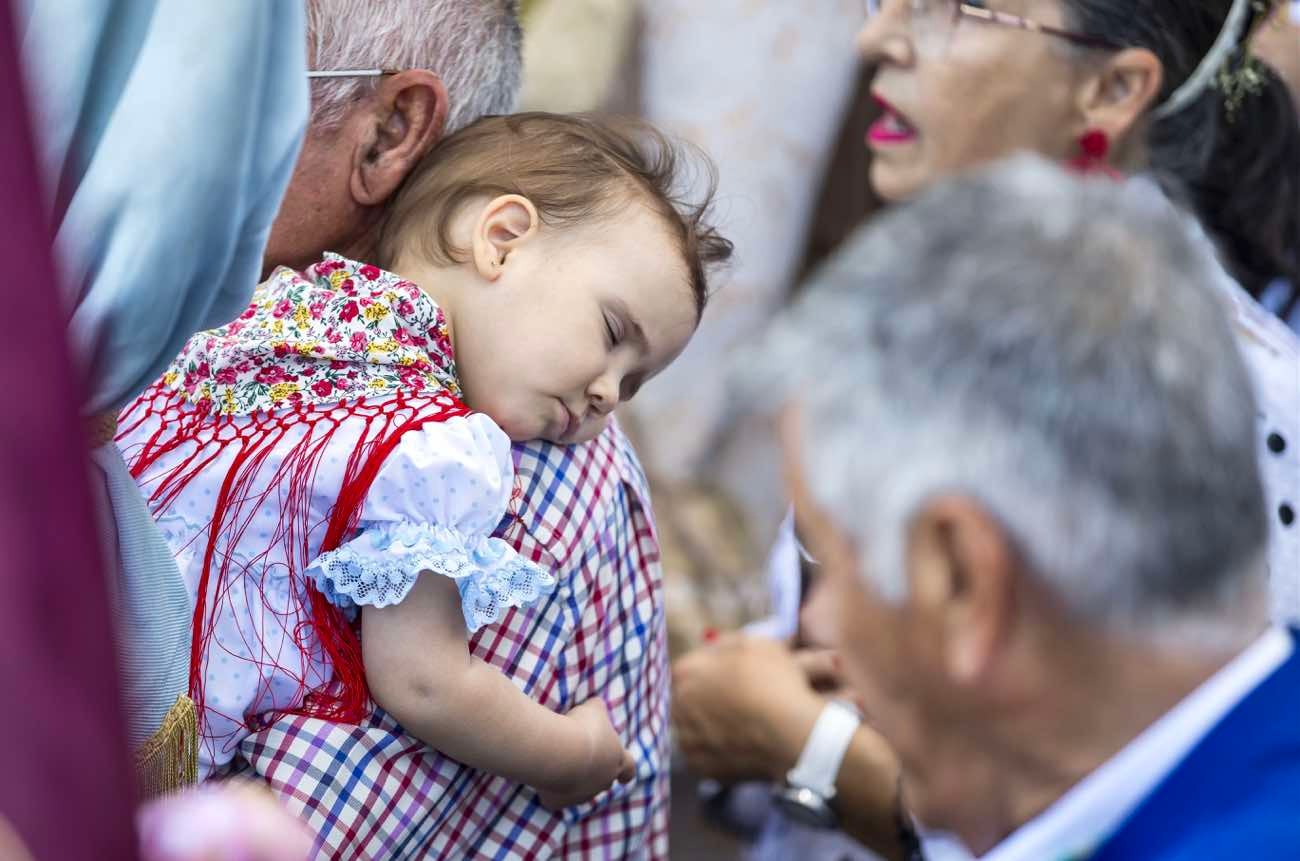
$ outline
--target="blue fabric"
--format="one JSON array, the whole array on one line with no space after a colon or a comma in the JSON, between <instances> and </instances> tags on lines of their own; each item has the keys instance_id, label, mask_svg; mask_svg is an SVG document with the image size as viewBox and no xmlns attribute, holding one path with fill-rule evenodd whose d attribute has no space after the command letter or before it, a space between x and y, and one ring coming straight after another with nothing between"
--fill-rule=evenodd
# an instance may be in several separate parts
<instances>
[{"instance_id":1,"label":"blue fabric","mask_svg":"<svg viewBox=\"0 0 1300 861\"><path fill-rule=\"evenodd\" d=\"M443 526L424 523L382 521L362 525L361 535L336 549L322 554L308 566L307 574L331 603L350 612L363 605L385 607L404 601L421 572L431 572L454 579L458 587L467 630L472 634L485 625L498 622L511 607L529 607L554 591L557 582L553 574L541 566L523 559L506 541L485 535L469 536Z\"/></svg>"},{"instance_id":2,"label":"blue fabric","mask_svg":"<svg viewBox=\"0 0 1300 861\"><path fill-rule=\"evenodd\" d=\"M1283 279L1278 279L1268 286L1260 296L1259 301L1264 307L1280 316L1283 309L1283 303L1288 300L1291 294L1291 284ZM1298 304L1288 316L1282 317L1283 321L1294 331L1300 334L1300 304Z\"/></svg>"},{"instance_id":3,"label":"blue fabric","mask_svg":"<svg viewBox=\"0 0 1300 861\"><path fill-rule=\"evenodd\" d=\"M153 382L191 334L232 320L244 308L259 278L265 241L294 166L307 119L304 3L231 0L213 3L167 2L163 0L17 0L22 52L37 120L65 295L71 315L70 340L88 382L87 415L118 408Z\"/></svg>"},{"instance_id":4,"label":"blue fabric","mask_svg":"<svg viewBox=\"0 0 1300 861\"><path fill-rule=\"evenodd\" d=\"M1291 631L1296 650L1286 662L1221 721L1089 861L1219 861L1236 858L1264 861L1300 859L1300 641L1297 631Z\"/></svg>"},{"instance_id":5,"label":"blue fabric","mask_svg":"<svg viewBox=\"0 0 1300 861\"><path fill-rule=\"evenodd\" d=\"M121 576L109 580L121 662L126 671L120 674L129 743L135 749L155 732L171 707L188 686L191 622L193 607L171 551L154 522L118 450L109 444L93 452L93 462L103 473L103 491L91 484L100 513L100 540L103 547L116 547Z\"/></svg>"},{"instance_id":6,"label":"blue fabric","mask_svg":"<svg viewBox=\"0 0 1300 861\"><path fill-rule=\"evenodd\" d=\"M302 2L243 0L197 3L156 0L16 0L16 12L59 262L63 294L70 317L68 340L85 382L85 415L96 415L121 406L154 380L191 334L236 317L257 285L266 238L294 166L306 123L305 26ZM103 543L117 567L111 579L131 743L147 738L187 685L191 607L178 568L112 444L94 453Z\"/></svg>"}]
</instances>

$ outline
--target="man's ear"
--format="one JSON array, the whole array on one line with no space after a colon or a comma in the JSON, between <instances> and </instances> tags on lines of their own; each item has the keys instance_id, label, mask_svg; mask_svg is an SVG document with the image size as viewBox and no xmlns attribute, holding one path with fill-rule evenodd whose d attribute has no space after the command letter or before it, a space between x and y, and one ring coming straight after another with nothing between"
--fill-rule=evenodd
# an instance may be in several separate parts
<instances>
[{"instance_id":1,"label":"man's ear","mask_svg":"<svg viewBox=\"0 0 1300 861\"><path fill-rule=\"evenodd\" d=\"M933 639L929 650L942 662L943 669L956 684L966 686L978 684L986 677L1001 646L1007 641L1015 614L1016 555L1004 530L979 502L969 497L953 495L931 499L915 517L908 532L909 609L918 635Z\"/></svg>"},{"instance_id":2,"label":"man's ear","mask_svg":"<svg viewBox=\"0 0 1300 861\"><path fill-rule=\"evenodd\" d=\"M366 127L362 130L354 157L350 186L351 193L358 204L364 206L380 206L389 199L417 163L442 137L448 110L448 101L445 85L435 73L423 69L411 69L381 78L371 98L372 109L365 113Z\"/></svg>"},{"instance_id":3,"label":"man's ear","mask_svg":"<svg viewBox=\"0 0 1300 861\"><path fill-rule=\"evenodd\" d=\"M1163 85L1163 64L1152 51L1142 48L1128 48L1107 57L1086 79L1077 94L1076 107L1082 125L1078 134L1091 130L1103 131L1112 142L1119 142L1128 138L1159 96Z\"/></svg>"},{"instance_id":4,"label":"man's ear","mask_svg":"<svg viewBox=\"0 0 1300 861\"><path fill-rule=\"evenodd\" d=\"M500 275L510 253L537 234L540 223L538 212L530 200L516 193L498 196L485 204L474 225L472 239L472 258L479 275L489 281L495 281Z\"/></svg>"}]
</instances>

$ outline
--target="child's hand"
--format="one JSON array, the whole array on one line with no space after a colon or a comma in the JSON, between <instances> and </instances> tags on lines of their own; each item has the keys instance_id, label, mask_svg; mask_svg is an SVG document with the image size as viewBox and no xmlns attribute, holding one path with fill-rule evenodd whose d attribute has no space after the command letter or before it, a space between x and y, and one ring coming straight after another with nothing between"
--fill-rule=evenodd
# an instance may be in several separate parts
<instances>
[{"instance_id":1,"label":"child's hand","mask_svg":"<svg viewBox=\"0 0 1300 861\"><path fill-rule=\"evenodd\" d=\"M613 729L604 702L597 698L578 704L565 716L587 740L588 753L585 763L575 764L567 779L554 785L537 787L543 805L554 810L587 801L609 788L616 779L621 783L629 782L635 776L635 762Z\"/></svg>"}]
</instances>

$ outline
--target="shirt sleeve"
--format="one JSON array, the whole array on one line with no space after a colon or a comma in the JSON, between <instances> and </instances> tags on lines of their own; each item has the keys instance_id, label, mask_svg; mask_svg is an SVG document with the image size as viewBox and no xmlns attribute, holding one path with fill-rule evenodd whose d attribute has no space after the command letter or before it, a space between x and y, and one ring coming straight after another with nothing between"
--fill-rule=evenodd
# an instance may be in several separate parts
<instances>
[{"instance_id":1,"label":"shirt sleeve","mask_svg":"<svg viewBox=\"0 0 1300 861\"><path fill-rule=\"evenodd\" d=\"M403 601L421 573L429 572L456 580L467 629L471 632L497 621L512 607L529 606L555 589L556 581L552 572L520 556L508 543L491 535L507 512L514 483L509 439L490 419L478 413L426 426L406 434L383 465L369 491L360 520L360 534L337 549L323 553L308 566L308 575L331 602L349 611L361 605L384 607Z\"/></svg>"}]
</instances>

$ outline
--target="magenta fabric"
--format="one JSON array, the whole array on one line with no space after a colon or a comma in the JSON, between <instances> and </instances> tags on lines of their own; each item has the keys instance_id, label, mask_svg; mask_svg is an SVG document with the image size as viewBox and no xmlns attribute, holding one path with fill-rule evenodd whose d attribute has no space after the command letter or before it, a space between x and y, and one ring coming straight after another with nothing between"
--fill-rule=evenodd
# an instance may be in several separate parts
<instances>
[{"instance_id":1,"label":"magenta fabric","mask_svg":"<svg viewBox=\"0 0 1300 861\"><path fill-rule=\"evenodd\" d=\"M59 304L35 156L10 3L0 3L0 234L0 259L6 261L0 287L4 326L0 336L0 549L0 738L5 739L0 781L0 810L37 859L134 859L134 791L123 725L107 593L88 485L87 442L77 410L81 402L65 341L66 316Z\"/></svg>"}]
</instances>

